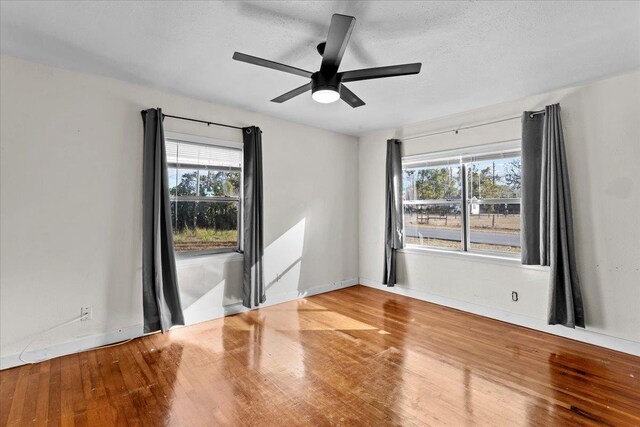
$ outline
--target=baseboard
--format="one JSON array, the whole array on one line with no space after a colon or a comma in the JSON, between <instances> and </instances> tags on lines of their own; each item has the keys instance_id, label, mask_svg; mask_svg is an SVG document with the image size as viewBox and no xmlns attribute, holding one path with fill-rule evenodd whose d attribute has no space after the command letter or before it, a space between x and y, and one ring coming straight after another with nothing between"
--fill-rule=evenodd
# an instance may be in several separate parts
<instances>
[{"instance_id":1,"label":"baseboard","mask_svg":"<svg viewBox=\"0 0 640 427\"><path fill-rule=\"evenodd\" d=\"M286 292L272 295L268 295L268 301L260 307L264 307L290 301L293 300L307 297L319 294L333 291L345 288L359 284L359 280L357 278L318 286L299 292Z\"/></svg>"},{"instance_id":2,"label":"baseboard","mask_svg":"<svg viewBox=\"0 0 640 427\"><path fill-rule=\"evenodd\" d=\"M275 293L276 294L267 293L267 301L258 308L262 308L319 294L341 289L359 284L359 280L355 278L351 279L318 286L302 291ZM198 317L192 317L189 325L195 324L251 310L243 306L241 301L237 301L217 308Z\"/></svg>"},{"instance_id":3,"label":"baseboard","mask_svg":"<svg viewBox=\"0 0 640 427\"><path fill-rule=\"evenodd\" d=\"M25 358L36 361L49 359L90 350L96 347L112 344L122 341L143 336L143 325L135 325L104 334L88 336L61 343L54 344L44 348L30 351ZM317 286L304 291L286 292L272 295L268 295L268 301L259 307L262 308L306 297L349 287L359 284L358 278ZM190 323L190 325L223 317L250 310L238 302L223 306L209 314L206 318L198 319ZM0 370L11 368L25 364L19 357L19 353L16 353L0 357Z\"/></svg>"},{"instance_id":4,"label":"baseboard","mask_svg":"<svg viewBox=\"0 0 640 427\"><path fill-rule=\"evenodd\" d=\"M486 317L506 322L570 339L606 348L637 356L640 356L640 343L619 338L583 329L572 329L557 325L548 325L542 320L462 301L436 295L404 287L388 287L379 282L364 278L359 279L360 284L369 287L429 302Z\"/></svg>"},{"instance_id":5,"label":"baseboard","mask_svg":"<svg viewBox=\"0 0 640 427\"><path fill-rule=\"evenodd\" d=\"M139 337L143 335L143 325L140 324L127 327L103 334L87 336L60 343L53 344L47 347L28 351L24 358L29 361L36 363L41 360L45 360L59 357L84 351L101 346L108 345ZM20 358L20 353L16 353L0 357L0 370L11 368L25 364Z\"/></svg>"}]
</instances>

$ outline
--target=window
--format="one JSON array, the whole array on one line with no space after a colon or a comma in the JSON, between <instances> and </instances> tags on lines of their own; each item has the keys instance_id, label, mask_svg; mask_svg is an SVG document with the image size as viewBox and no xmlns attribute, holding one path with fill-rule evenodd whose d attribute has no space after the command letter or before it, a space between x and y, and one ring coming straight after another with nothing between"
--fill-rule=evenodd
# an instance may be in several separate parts
<instances>
[{"instance_id":1,"label":"window","mask_svg":"<svg viewBox=\"0 0 640 427\"><path fill-rule=\"evenodd\" d=\"M407 157L403 158L403 200L405 239L407 246L427 247L461 251L488 252L514 256L520 253L520 204L521 166L519 140L505 143L481 146L473 149Z\"/></svg>"},{"instance_id":2,"label":"window","mask_svg":"<svg viewBox=\"0 0 640 427\"><path fill-rule=\"evenodd\" d=\"M174 247L176 253L193 255L238 250L241 208L242 168L242 144L186 135L168 133L165 139L173 231Z\"/></svg>"}]
</instances>

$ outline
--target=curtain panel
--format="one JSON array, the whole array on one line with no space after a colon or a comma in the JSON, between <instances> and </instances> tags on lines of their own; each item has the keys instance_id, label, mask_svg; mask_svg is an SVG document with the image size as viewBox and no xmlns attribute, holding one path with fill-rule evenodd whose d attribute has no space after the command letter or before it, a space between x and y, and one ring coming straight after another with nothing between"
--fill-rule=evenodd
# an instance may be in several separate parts
<instances>
[{"instance_id":1,"label":"curtain panel","mask_svg":"<svg viewBox=\"0 0 640 427\"><path fill-rule=\"evenodd\" d=\"M243 280L243 305L248 308L256 307L266 301L263 272L263 257L264 253L263 242L263 180L261 131L259 127L252 126L243 128L244 162L243 187L244 204L243 209L243 249L244 253Z\"/></svg>"},{"instance_id":2,"label":"curtain panel","mask_svg":"<svg viewBox=\"0 0 640 427\"><path fill-rule=\"evenodd\" d=\"M387 141L386 170L385 229L385 256L383 284L391 287L395 285L397 272L396 263L397 250L402 248L404 243L402 200L402 174L401 151L401 141L397 139L390 139Z\"/></svg>"},{"instance_id":3,"label":"curtain panel","mask_svg":"<svg viewBox=\"0 0 640 427\"><path fill-rule=\"evenodd\" d=\"M158 108L141 111L144 131L143 144L143 247L142 272L144 332L166 331L175 325L184 325L184 318L178 288L172 229L167 166L165 149L162 111Z\"/></svg>"},{"instance_id":4,"label":"curtain panel","mask_svg":"<svg viewBox=\"0 0 640 427\"><path fill-rule=\"evenodd\" d=\"M530 111L523 114L521 169L521 237L522 241L521 248L521 260L523 265L541 265L540 260L540 193L542 158L542 143L543 127L545 116L540 114L532 115Z\"/></svg>"},{"instance_id":5,"label":"curtain panel","mask_svg":"<svg viewBox=\"0 0 640 427\"><path fill-rule=\"evenodd\" d=\"M522 263L550 266L550 290L548 324L560 324L572 328L585 326L584 309L576 263L570 188L566 155L559 103L545 107L545 115L534 115L525 111L523 116L522 155Z\"/></svg>"}]
</instances>

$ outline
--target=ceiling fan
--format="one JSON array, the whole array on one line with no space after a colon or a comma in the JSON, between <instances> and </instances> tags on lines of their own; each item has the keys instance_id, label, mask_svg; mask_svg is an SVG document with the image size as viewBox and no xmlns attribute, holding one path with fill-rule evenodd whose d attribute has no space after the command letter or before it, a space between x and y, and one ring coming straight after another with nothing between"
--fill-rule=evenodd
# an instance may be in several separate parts
<instances>
[{"instance_id":1,"label":"ceiling fan","mask_svg":"<svg viewBox=\"0 0 640 427\"><path fill-rule=\"evenodd\" d=\"M354 17L338 14L333 14L326 41L318 44L317 49L322 58L321 66L319 71L313 72L238 52L234 53L232 59L309 78L310 82L271 100L272 102L281 103L311 90L313 100L322 103L330 103L341 99L354 108L366 105L363 101L346 87L343 83L348 82L415 74L419 74L421 67L421 63L415 63L338 72L339 67L356 21Z\"/></svg>"}]
</instances>

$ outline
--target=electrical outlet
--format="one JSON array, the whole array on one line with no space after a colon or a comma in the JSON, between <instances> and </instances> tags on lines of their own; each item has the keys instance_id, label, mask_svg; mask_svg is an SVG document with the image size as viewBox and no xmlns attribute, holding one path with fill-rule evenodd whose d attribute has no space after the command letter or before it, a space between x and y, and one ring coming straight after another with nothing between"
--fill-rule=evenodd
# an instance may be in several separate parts
<instances>
[{"instance_id":1,"label":"electrical outlet","mask_svg":"<svg viewBox=\"0 0 640 427\"><path fill-rule=\"evenodd\" d=\"M81 307L81 321L85 321L93 319L92 318L92 307L90 306L83 306L85 307Z\"/></svg>"},{"instance_id":2,"label":"electrical outlet","mask_svg":"<svg viewBox=\"0 0 640 427\"><path fill-rule=\"evenodd\" d=\"M518 293L516 291L512 291L512 301L517 302L518 300Z\"/></svg>"}]
</instances>

